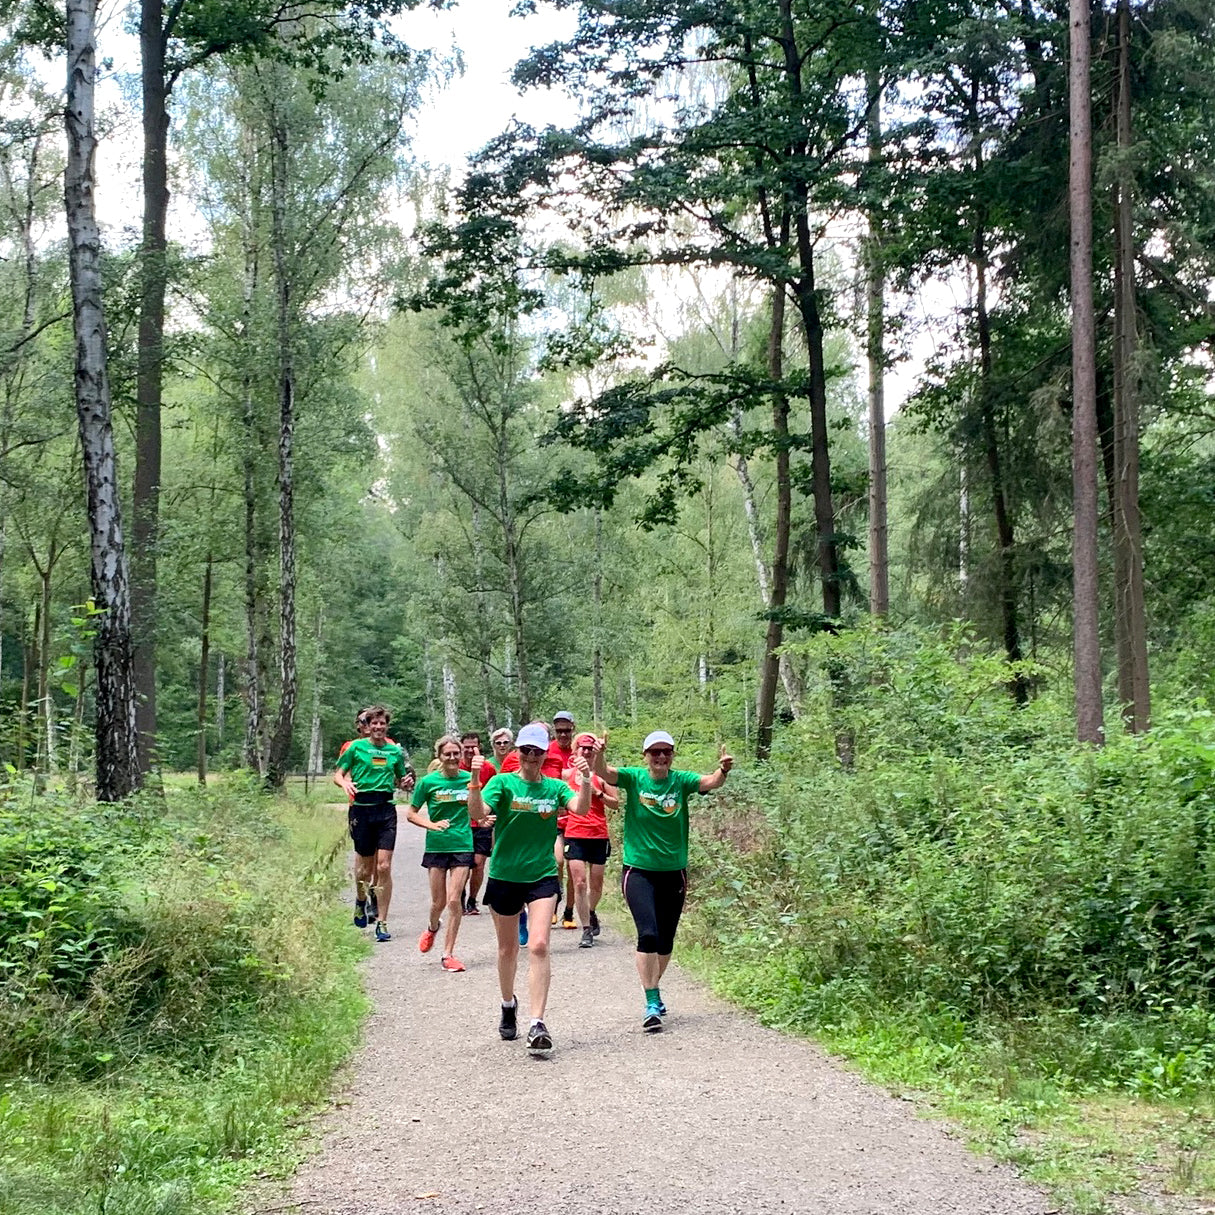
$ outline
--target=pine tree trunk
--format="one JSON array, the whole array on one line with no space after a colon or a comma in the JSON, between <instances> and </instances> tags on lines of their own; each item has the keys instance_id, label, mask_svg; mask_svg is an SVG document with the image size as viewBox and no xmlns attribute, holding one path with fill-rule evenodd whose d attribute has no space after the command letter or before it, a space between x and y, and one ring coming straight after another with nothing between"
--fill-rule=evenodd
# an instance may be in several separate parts
<instances>
[{"instance_id":1,"label":"pine tree trunk","mask_svg":"<svg viewBox=\"0 0 1215 1215\"><path fill-rule=\"evenodd\" d=\"M1018 598L1015 574L1015 535L1008 503L991 390L993 364L986 278L987 268L986 234L981 220L975 226L973 258L976 277L976 318L978 331L980 368L978 391L984 450L990 480L998 546L998 588L1005 653L1009 663L1016 664L1022 660L1018 615ZM1019 671L1010 682L1009 689L1018 704L1024 705L1028 699L1028 685Z\"/></svg>"},{"instance_id":2,"label":"pine tree trunk","mask_svg":"<svg viewBox=\"0 0 1215 1215\"><path fill-rule=\"evenodd\" d=\"M1092 151L1090 97L1090 9L1087 0L1070 0L1069 134L1069 188L1072 337L1073 442L1073 489L1074 679L1077 732L1079 740L1100 746L1104 738L1099 624L1099 595L1097 517L1097 442L1095 352L1095 326L1092 281Z\"/></svg>"},{"instance_id":3,"label":"pine tree trunk","mask_svg":"<svg viewBox=\"0 0 1215 1215\"><path fill-rule=\"evenodd\" d=\"M97 678L96 765L96 795L99 801L118 801L132 792L139 784L128 576L121 519L121 500L117 479L106 363L106 337L101 288L101 244L95 214L94 42L95 0L67 0L67 58L68 72L66 118L68 153L64 178L75 336L75 392L90 523L91 581L94 604L101 610L93 654Z\"/></svg>"},{"instance_id":4,"label":"pine tree trunk","mask_svg":"<svg viewBox=\"0 0 1215 1215\"><path fill-rule=\"evenodd\" d=\"M161 468L161 415L166 263L166 222L169 199L167 168L168 119L163 0L141 0L140 12L143 148L143 232L140 253L140 300L136 402L136 446L132 520L131 603L140 772L150 770L156 743L156 682L157 570Z\"/></svg>"},{"instance_id":5,"label":"pine tree trunk","mask_svg":"<svg viewBox=\"0 0 1215 1215\"><path fill-rule=\"evenodd\" d=\"M1135 254L1133 216L1133 176L1128 161L1132 139L1130 60L1131 26L1129 0L1118 0L1119 60L1116 127L1119 151L1116 187L1114 394L1114 491L1112 497L1113 545L1119 698L1126 727L1136 733L1146 730L1151 722L1139 494L1139 392Z\"/></svg>"}]
</instances>

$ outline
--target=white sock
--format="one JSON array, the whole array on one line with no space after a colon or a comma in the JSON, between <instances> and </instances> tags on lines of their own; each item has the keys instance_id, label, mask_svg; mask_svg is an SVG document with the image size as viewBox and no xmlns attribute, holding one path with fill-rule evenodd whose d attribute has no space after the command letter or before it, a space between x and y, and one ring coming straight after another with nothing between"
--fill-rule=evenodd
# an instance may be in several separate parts
<instances>
[{"instance_id":1,"label":"white sock","mask_svg":"<svg viewBox=\"0 0 1215 1215\"><path fill-rule=\"evenodd\" d=\"M543 1024L542 1020L539 1018L533 1018L530 1023L530 1028L534 1029L536 1027Z\"/></svg>"},{"instance_id":2,"label":"white sock","mask_svg":"<svg viewBox=\"0 0 1215 1215\"><path fill-rule=\"evenodd\" d=\"M513 1008L517 1007L517 998L513 996L510 1001L502 1001L502 1008Z\"/></svg>"}]
</instances>

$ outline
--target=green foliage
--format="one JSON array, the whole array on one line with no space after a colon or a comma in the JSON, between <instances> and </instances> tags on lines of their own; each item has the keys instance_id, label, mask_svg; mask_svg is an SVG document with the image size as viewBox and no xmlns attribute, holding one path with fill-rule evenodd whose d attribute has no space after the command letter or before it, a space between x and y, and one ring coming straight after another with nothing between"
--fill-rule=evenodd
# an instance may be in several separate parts
<instances>
[{"instance_id":1,"label":"green foliage","mask_svg":"<svg viewBox=\"0 0 1215 1215\"><path fill-rule=\"evenodd\" d=\"M802 646L835 673L806 717L781 732L773 766L738 782L699 834L697 933L709 945L730 939L742 986L783 1020L821 1028L901 1007L968 1038L997 1025L1023 1037L1037 1065L1066 1079L1118 1085L1140 1094L1192 1089L1215 1075L1215 885L1211 881L1215 800L1215 716L1205 710L1175 713L1147 737L1115 737L1099 753L1072 743L1066 708L1042 698L1019 712L1006 693L1012 671L960 628L941 636L909 629L819 635ZM841 730L847 732L855 767L845 771L835 759ZM827 715L827 696L842 683L848 694L842 713Z\"/></svg>"},{"instance_id":2,"label":"green foliage","mask_svg":"<svg viewBox=\"0 0 1215 1215\"><path fill-rule=\"evenodd\" d=\"M335 1066L348 1054L364 1007L352 969L365 947L332 906L342 835L326 812L297 802L287 816L253 784L231 779L219 791L169 791L168 800L118 812L56 799L6 796L0 830L6 878L0 886L0 915L12 917L23 899L30 924L15 941L5 925L0 1001L0 1213L11 1215L34 1208L58 1215L103 1209L124 1215L215 1210L256 1172L279 1172L293 1164L296 1116L322 1095ZM39 933L36 949L24 940Z\"/></svg>"}]
</instances>

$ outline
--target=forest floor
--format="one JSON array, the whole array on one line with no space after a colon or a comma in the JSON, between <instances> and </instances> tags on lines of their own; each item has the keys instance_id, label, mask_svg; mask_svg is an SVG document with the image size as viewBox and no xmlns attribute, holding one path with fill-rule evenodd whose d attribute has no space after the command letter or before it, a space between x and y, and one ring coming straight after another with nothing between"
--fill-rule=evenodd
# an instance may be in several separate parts
<instances>
[{"instance_id":1,"label":"forest floor","mask_svg":"<svg viewBox=\"0 0 1215 1215\"><path fill-rule=\"evenodd\" d=\"M249 1203L260 1214L378 1215L403 1211L529 1215L562 1211L660 1214L678 1212L747 1213L821 1212L826 1215L1048 1215L1057 1205L1010 1170L971 1153L942 1122L924 1120L909 1102L890 1096L844 1069L811 1043L763 1027L672 966L662 989L671 1014L663 1033L643 1034L631 938L607 921L594 949L579 949L577 931L553 929L553 983L546 1020L556 1045L550 1058L529 1058L522 1039L503 1043L496 1031L499 1003L491 916L465 917L456 951L468 970L454 975L440 970L440 948L421 956L416 943L427 913L420 833L403 825L396 860L391 942L377 946L364 975L374 1010L340 1096L319 1122L320 1146L281 1192L257 1191ZM520 967L521 1029L526 1029L525 961Z\"/></svg>"}]
</instances>

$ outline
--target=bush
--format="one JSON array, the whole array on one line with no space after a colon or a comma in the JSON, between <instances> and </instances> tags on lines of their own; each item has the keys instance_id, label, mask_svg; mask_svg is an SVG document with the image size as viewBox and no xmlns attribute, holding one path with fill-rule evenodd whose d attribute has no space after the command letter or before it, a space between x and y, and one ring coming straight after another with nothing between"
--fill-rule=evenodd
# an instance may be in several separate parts
<instances>
[{"instance_id":1,"label":"bush","mask_svg":"<svg viewBox=\"0 0 1215 1215\"><path fill-rule=\"evenodd\" d=\"M773 983L781 984L784 1015L795 1016L799 1000L808 1018L821 1022L839 1002L913 1007L971 1025L985 1018L1056 1025L1122 1018L1154 1018L1160 1033L1131 1036L1145 1052L1131 1068L1113 1050L1083 1066L1140 1085L1146 1059L1184 1050L1191 1071L1212 1054L1211 994L1215 984L1215 854L1215 718L1203 709L1173 713L1145 737L1115 737L1098 753L1072 742L1070 721L1046 698L1018 711L1006 690L1012 672L959 631L942 638L905 630L818 639L808 647L833 676L812 692L812 711L783 732L773 768L737 782L694 831L697 878L696 922L705 942L729 939ZM835 759L842 729L855 762L847 771ZM775 894L779 913L766 913Z\"/></svg>"},{"instance_id":2,"label":"bush","mask_svg":"<svg viewBox=\"0 0 1215 1215\"><path fill-rule=\"evenodd\" d=\"M274 878L280 866L267 860L283 841L283 832L261 792L229 783L222 790L175 793L168 805L151 799L127 812L53 799L9 798L0 812L0 926L4 932L0 955L0 1074L87 1077L149 1053L201 1065L232 1025L253 1014L264 1015L312 980L317 961L298 948L296 934L281 930L293 907Z\"/></svg>"}]
</instances>

